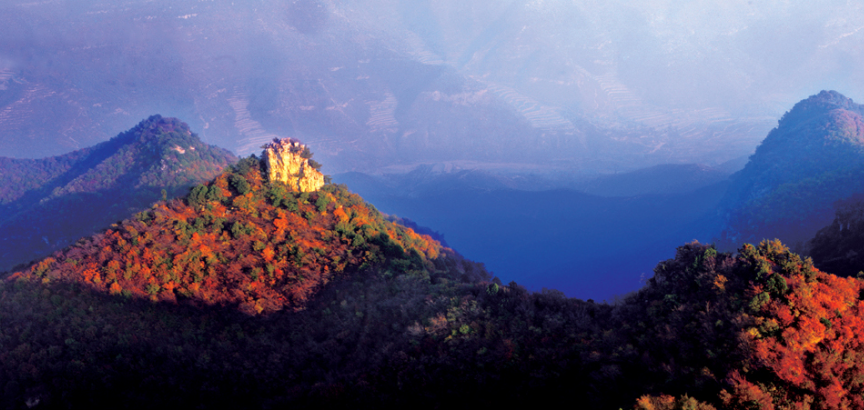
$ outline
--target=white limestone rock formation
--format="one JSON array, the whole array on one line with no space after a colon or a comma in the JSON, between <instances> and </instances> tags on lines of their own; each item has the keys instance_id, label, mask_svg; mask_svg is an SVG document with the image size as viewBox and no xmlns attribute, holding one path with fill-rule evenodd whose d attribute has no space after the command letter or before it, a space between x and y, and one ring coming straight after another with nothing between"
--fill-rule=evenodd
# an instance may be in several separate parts
<instances>
[{"instance_id":1,"label":"white limestone rock formation","mask_svg":"<svg viewBox=\"0 0 864 410\"><path fill-rule=\"evenodd\" d=\"M276 139L264 146L263 155L270 181L281 181L293 190L301 192L315 192L325 185L324 175L310 164L311 154L306 147L298 141L290 138Z\"/></svg>"}]
</instances>

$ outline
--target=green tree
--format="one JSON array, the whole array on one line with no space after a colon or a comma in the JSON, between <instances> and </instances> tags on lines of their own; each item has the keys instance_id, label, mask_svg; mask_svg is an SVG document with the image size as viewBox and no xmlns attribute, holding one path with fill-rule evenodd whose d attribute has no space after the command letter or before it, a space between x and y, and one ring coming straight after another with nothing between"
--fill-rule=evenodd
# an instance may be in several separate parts
<instances>
[{"instance_id":1,"label":"green tree","mask_svg":"<svg viewBox=\"0 0 864 410\"><path fill-rule=\"evenodd\" d=\"M243 176L235 174L231 176L230 182L232 187L236 191L241 195L245 194L251 190L251 188L247 180Z\"/></svg>"},{"instance_id":2,"label":"green tree","mask_svg":"<svg viewBox=\"0 0 864 410\"><path fill-rule=\"evenodd\" d=\"M206 203L207 199L208 189L206 185L196 185L191 191L187 198L187 201L190 206L197 208L201 206Z\"/></svg>"}]
</instances>

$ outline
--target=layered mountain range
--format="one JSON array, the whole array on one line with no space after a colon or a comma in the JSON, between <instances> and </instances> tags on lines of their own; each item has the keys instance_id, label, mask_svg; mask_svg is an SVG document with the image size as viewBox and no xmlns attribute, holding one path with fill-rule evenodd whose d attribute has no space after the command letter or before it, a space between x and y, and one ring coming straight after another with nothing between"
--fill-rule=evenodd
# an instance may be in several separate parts
<instances>
[{"instance_id":1,"label":"layered mountain range","mask_svg":"<svg viewBox=\"0 0 864 410\"><path fill-rule=\"evenodd\" d=\"M301 138L330 164L332 172L397 170L423 163L443 163L511 170L526 167L542 172L570 169L582 172L605 172L696 160L713 164L747 154L770 127L773 118L791 97L759 88L773 82L778 71L765 65L754 74L740 68L753 66L754 54L723 52L733 60L711 61L724 75L705 74L716 69L679 60L671 44L696 49L706 46L691 38L671 38L650 9L638 8L624 17L614 5L540 4L533 2L413 2L382 0L361 2L281 1L260 3L142 0L64 5L14 0L2 4L0 37L0 150L9 156L32 158L56 155L109 139L133 121L155 112L184 118L208 141L246 156L274 137ZM686 8L692 18L716 29L708 44L752 44L754 39L777 38L774 30L761 31L737 26L747 20L752 27L775 27L774 16L758 4L746 7L762 12L740 13L710 6ZM643 59L654 54L676 60L673 77L647 82L644 73L668 72ZM845 43L815 50L808 67L815 72L838 53L848 59ZM616 49L633 38L623 28L644 30L635 49ZM768 99L739 107L724 107L718 96L731 100ZM833 25L818 36L826 42L845 34ZM764 72L775 72L770 81L740 80ZM837 6L825 14L846 16L856 11ZM720 84L715 88L693 93L695 85ZM686 98L672 97L683 89L688 91Z\"/></svg>"},{"instance_id":2,"label":"layered mountain range","mask_svg":"<svg viewBox=\"0 0 864 410\"><path fill-rule=\"evenodd\" d=\"M347 184L383 211L405 217L444 233L449 243L469 257L485 261L489 269L502 277L513 278L533 290L555 287L571 296L609 300L639 288L655 262L671 256L671 249L686 241L716 242L721 250L733 251L744 243L779 238L799 252L806 252L806 242L834 218L834 202L863 191L860 141L861 106L835 91L824 91L799 102L782 118L753 155L718 166L699 164L668 164L635 171L576 178L563 175L559 181L528 172L510 174L427 165L405 173L374 174L348 173L334 175L335 181ZM620 247L630 248L627 259L618 257Z\"/></svg>"},{"instance_id":3,"label":"layered mountain range","mask_svg":"<svg viewBox=\"0 0 864 410\"><path fill-rule=\"evenodd\" d=\"M0 285L0 373L4 408L113 405L222 408L226 406L311 408L356 406L387 407L496 406L576 400L588 408L697 409L804 406L838 409L864 406L859 328L864 321L863 281L824 273L777 241L742 246L734 255L694 242L678 247L675 257L658 264L642 289L614 305L571 299L556 291L529 292L513 281L507 285L430 237L390 221L343 185L326 184L310 191L301 189L299 173L283 181L273 166L282 163L311 163L311 154L292 141L278 141L265 148L271 153L242 159L211 180L193 187L185 197L164 201L7 277Z\"/></svg>"},{"instance_id":4,"label":"layered mountain range","mask_svg":"<svg viewBox=\"0 0 864 410\"><path fill-rule=\"evenodd\" d=\"M327 182L309 148L295 140L276 140L264 145L262 155L239 159L201 143L181 121L154 116L105 144L60 157L37 161L6 160L5 177L15 182L2 195L11 215L38 215L73 193L86 193L92 211L108 197L141 199L142 212L128 205L126 218L113 224L93 219L89 228L101 231L9 274L0 284L0 376L4 408L47 407L157 406L210 408L239 407L445 407L521 405L575 401L588 408L683 409L817 408L836 409L864 407L863 279L859 245L864 234L856 163L861 153L860 106L835 92L824 92L801 102L787 113L741 171L719 183L711 168L668 166L606 179L622 181L620 190L609 188L605 197L562 191L529 192L531 201L514 194L514 180L466 171L418 188L407 197L428 202L427 190L445 201L425 204L432 209L450 201L476 212L462 215L468 229L488 224L487 237L506 237L522 214L534 215L535 229L559 241L578 228L574 202L608 210L627 223L638 226L640 217L627 214L627 204L638 204L647 215L692 213L679 229L714 223L761 240L758 245L740 244L730 253L694 241L677 247L674 257L657 263L641 289L608 305L568 297L554 289L531 293L514 281L506 285L484 267L377 209L344 186ZM788 221L802 220L806 230L834 205L838 212L808 245L814 259L798 256L779 241L757 238ZM679 177L699 188L688 193L675 184L657 184L663 195L637 192L647 175L684 173L705 173ZM511 225L494 225L493 207L511 206ZM634 259L637 250L604 243L612 258ZM557 228L536 223L551 213ZM538 258L529 240L520 249ZM357 182L381 183L353 174ZM762 220L765 209L778 212ZM150 206L153 195L165 197ZM390 180L398 188L408 181Z\"/></svg>"}]
</instances>

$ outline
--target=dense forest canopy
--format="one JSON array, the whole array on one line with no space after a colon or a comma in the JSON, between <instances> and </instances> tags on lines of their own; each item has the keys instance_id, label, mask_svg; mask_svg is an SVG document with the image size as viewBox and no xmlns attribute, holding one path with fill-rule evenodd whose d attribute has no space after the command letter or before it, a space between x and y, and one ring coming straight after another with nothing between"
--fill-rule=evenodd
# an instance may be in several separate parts
<instances>
[{"instance_id":1,"label":"dense forest canopy","mask_svg":"<svg viewBox=\"0 0 864 410\"><path fill-rule=\"evenodd\" d=\"M864 371L859 328L864 321L863 280L824 273L777 241L744 246L732 254L695 242L679 247L675 258L659 263L644 288L613 305L570 299L557 291L529 292L514 282L506 284L431 238L391 221L342 185L328 184L316 192L295 192L279 181L267 181L263 162L253 155L236 163L213 180L194 186L184 198L167 200L7 277L0 288L0 347L0 376L4 382L3 399L9 409L36 403L49 407L147 404L212 408L226 405L315 407L348 405L389 406L413 404L433 408L463 404L495 405L576 400L592 408L684 409L739 408L861 408Z\"/></svg>"},{"instance_id":2,"label":"dense forest canopy","mask_svg":"<svg viewBox=\"0 0 864 410\"><path fill-rule=\"evenodd\" d=\"M812 92L840 87L856 99L864 88L863 7L855 2L665 0L661 1L325 0L227 1L178 0L60 1L7 0L0 2L0 223L0 410L102 408L426 408L433 409L570 407L621 410L864 410L864 107L835 91Z\"/></svg>"}]
</instances>

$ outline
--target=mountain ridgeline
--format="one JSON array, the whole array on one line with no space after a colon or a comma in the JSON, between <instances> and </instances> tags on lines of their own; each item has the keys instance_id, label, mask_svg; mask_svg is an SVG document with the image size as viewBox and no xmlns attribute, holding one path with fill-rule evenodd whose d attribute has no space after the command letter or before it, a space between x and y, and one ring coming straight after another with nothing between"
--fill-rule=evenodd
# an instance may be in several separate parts
<instances>
[{"instance_id":1,"label":"mountain ridgeline","mask_svg":"<svg viewBox=\"0 0 864 410\"><path fill-rule=\"evenodd\" d=\"M103 143L60 156L35 160L0 158L0 262L0 271L41 257L70 244L80 237L94 233L149 206L161 198L185 195L191 186L212 179L226 166L238 160L229 151L205 144L181 121L156 115L144 120L135 127Z\"/></svg>"},{"instance_id":2,"label":"mountain ridgeline","mask_svg":"<svg viewBox=\"0 0 864 410\"><path fill-rule=\"evenodd\" d=\"M806 242L834 219L833 203L864 191L864 152L862 148L862 106L834 91L823 91L796 104L777 124L753 155L715 166L691 164L671 164L580 180L574 175L554 181L527 172L502 175L438 165L417 166L412 172L377 175L346 173L333 176L385 212L400 215L447 234L448 243L468 257L481 260L499 276L515 280L533 290L556 288L571 296L608 300L640 288L654 263L671 256L671 250L683 243L696 239L717 244L720 251L734 251L744 244L779 238L797 252L807 253ZM620 256L622 248L628 249L626 259Z\"/></svg>"},{"instance_id":3,"label":"mountain ridgeline","mask_svg":"<svg viewBox=\"0 0 864 410\"><path fill-rule=\"evenodd\" d=\"M730 187L722 203L720 215L725 222L725 228L720 241L725 247L734 248L745 242L757 242L764 238L779 238L789 243L801 245L832 220L834 202L864 191L864 107L834 91L823 91L798 103L780 119L777 127L771 131L752 156L745 167L730 178Z\"/></svg>"}]
</instances>

